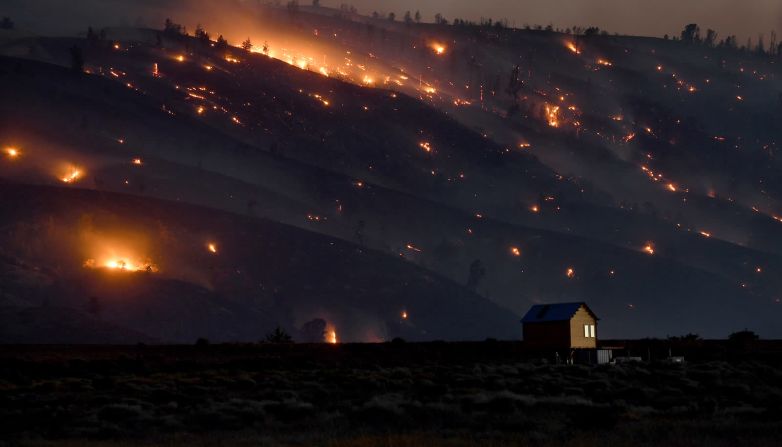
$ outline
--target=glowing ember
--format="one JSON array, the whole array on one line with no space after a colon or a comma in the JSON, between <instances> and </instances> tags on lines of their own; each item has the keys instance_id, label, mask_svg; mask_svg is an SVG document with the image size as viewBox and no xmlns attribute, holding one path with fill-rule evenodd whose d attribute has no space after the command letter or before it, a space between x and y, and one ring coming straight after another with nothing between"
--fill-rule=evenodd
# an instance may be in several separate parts
<instances>
[{"instance_id":1,"label":"glowing ember","mask_svg":"<svg viewBox=\"0 0 782 447\"><path fill-rule=\"evenodd\" d=\"M69 172L59 179L64 183L74 183L80 179L83 175L82 171L72 166L69 171Z\"/></svg>"},{"instance_id":2,"label":"glowing ember","mask_svg":"<svg viewBox=\"0 0 782 447\"><path fill-rule=\"evenodd\" d=\"M157 63L154 63L152 73L154 77L159 77L159 68Z\"/></svg>"},{"instance_id":3,"label":"glowing ember","mask_svg":"<svg viewBox=\"0 0 782 447\"><path fill-rule=\"evenodd\" d=\"M423 251L422 250L411 244L407 244L406 247L408 249L412 251L419 252L419 253Z\"/></svg>"},{"instance_id":4,"label":"glowing ember","mask_svg":"<svg viewBox=\"0 0 782 447\"><path fill-rule=\"evenodd\" d=\"M207 246L208 251L214 254L215 254L218 252L217 245L214 243L208 243Z\"/></svg>"},{"instance_id":5,"label":"glowing ember","mask_svg":"<svg viewBox=\"0 0 782 447\"><path fill-rule=\"evenodd\" d=\"M4 153L10 158L16 158L20 155L20 151L18 149L11 147L4 149Z\"/></svg>"},{"instance_id":6,"label":"glowing ember","mask_svg":"<svg viewBox=\"0 0 782 447\"><path fill-rule=\"evenodd\" d=\"M401 314L401 318L404 320L408 319L408 315L407 311L402 311Z\"/></svg>"},{"instance_id":7,"label":"glowing ember","mask_svg":"<svg viewBox=\"0 0 782 447\"><path fill-rule=\"evenodd\" d=\"M603 66L607 66L609 67L613 65L612 62L609 61L604 59L597 59L596 63Z\"/></svg>"},{"instance_id":8,"label":"glowing ember","mask_svg":"<svg viewBox=\"0 0 782 447\"><path fill-rule=\"evenodd\" d=\"M647 243L642 249L644 252L650 255L654 255L655 253L654 243L648 242Z\"/></svg>"},{"instance_id":9,"label":"glowing ember","mask_svg":"<svg viewBox=\"0 0 782 447\"><path fill-rule=\"evenodd\" d=\"M214 68L210 65L206 65L205 64L204 69L208 71L212 71L213 69Z\"/></svg>"},{"instance_id":10,"label":"glowing ember","mask_svg":"<svg viewBox=\"0 0 782 447\"><path fill-rule=\"evenodd\" d=\"M441 55L445 54L447 48L443 45L435 43L431 47L433 50L437 55Z\"/></svg>"},{"instance_id":11,"label":"glowing ember","mask_svg":"<svg viewBox=\"0 0 782 447\"><path fill-rule=\"evenodd\" d=\"M534 213L538 213L540 210L538 205L534 205L530 207L530 211Z\"/></svg>"},{"instance_id":12,"label":"glowing ember","mask_svg":"<svg viewBox=\"0 0 782 447\"><path fill-rule=\"evenodd\" d=\"M576 54L581 54L580 50L577 47L573 42L567 42L566 45L567 48L572 52Z\"/></svg>"},{"instance_id":13,"label":"glowing ember","mask_svg":"<svg viewBox=\"0 0 782 447\"><path fill-rule=\"evenodd\" d=\"M140 158L135 158L132 160L132 164L139 166L143 165L143 160Z\"/></svg>"},{"instance_id":14,"label":"glowing ember","mask_svg":"<svg viewBox=\"0 0 782 447\"><path fill-rule=\"evenodd\" d=\"M704 231L699 231L699 234L707 238L711 237L711 233Z\"/></svg>"},{"instance_id":15,"label":"glowing ember","mask_svg":"<svg viewBox=\"0 0 782 447\"><path fill-rule=\"evenodd\" d=\"M198 106L196 110L197 114L199 115L203 115L205 111L205 108L202 106Z\"/></svg>"},{"instance_id":16,"label":"glowing ember","mask_svg":"<svg viewBox=\"0 0 782 447\"><path fill-rule=\"evenodd\" d=\"M575 275L575 270L572 268L567 268L566 273L567 278L573 278Z\"/></svg>"},{"instance_id":17,"label":"glowing ember","mask_svg":"<svg viewBox=\"0 0 782 447\"><path fill-rule=\"evenodd\" d=\"M513 256L517 257L521 256L521 252L519 248L514 246L510 248L510 251Z\"/></svg>"},{"instance_id":18,"label":"glowing ember","mask_svg":"<svg viewBox=\"0 0 782 447\"><path fill-rule=\"evenodd\" d=\"M555 106L547 104L546 103L545 108L546 118L549 126L554 127L559 127L559 120L558 116L559 110L559 106Z\"/></svg>"},{"instance_id":19,"label":"glowing ember","mask_svg":"<svg viewBox=\"0 0 782 447\"><path fill-rule=\"evenodd\" d=\"M672 183L668 183L666 186L668 190L673 191L671 192L675 192L677 191L677 187Z\"/></svg>"},{"instance_id":20,"label":"glowing ember","mask_svg":"<svg viewBox=\"0 0 782 447\"><path fill-rule=\"evenodd\" d=\"M436 93L436 89L435 88L430 86L425 86L427 87L424 87L423 91L428 94L432 94Z\"/></svg>"},{"instance_id":21,"label":"glowing ember","mask_svg":"<svg viewBox=\"0 0 782 447\"><path fill-rule=\"evenodd\" d=\"M431 146L429 142L422 142L418 144L422 149L428 153L430 153L432 150Z\"/></svg>"},{"instance_id":22,"label":"glowing ember","mask_svg":"<svg viewBox=\"0 0 782 447\"><path fill-rule=\"evenodd\" d=\"M182 55L177 55L175 59L179 62L183 62L185 61L185 57Z\"/></svg>"}]
</instances>

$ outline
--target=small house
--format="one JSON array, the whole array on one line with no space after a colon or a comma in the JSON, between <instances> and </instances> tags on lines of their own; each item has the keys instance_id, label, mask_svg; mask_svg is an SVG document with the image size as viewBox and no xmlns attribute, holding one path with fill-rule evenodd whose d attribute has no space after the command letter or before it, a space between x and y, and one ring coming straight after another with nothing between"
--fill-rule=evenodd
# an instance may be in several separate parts
<instances>
[{"instance_id":1,"label":"small house","mask_svg":"<svg viewBox=\"0 0 782 447\"><path fill-rule=\"evenodd\" d=\"M597 349L597 317L584 302L580 302L570 303L542 304L533 306L526 314L521 321L523 325L523 337L525 344L531 347L561 350L582 349Z\"/></svg>"}]
</instances>

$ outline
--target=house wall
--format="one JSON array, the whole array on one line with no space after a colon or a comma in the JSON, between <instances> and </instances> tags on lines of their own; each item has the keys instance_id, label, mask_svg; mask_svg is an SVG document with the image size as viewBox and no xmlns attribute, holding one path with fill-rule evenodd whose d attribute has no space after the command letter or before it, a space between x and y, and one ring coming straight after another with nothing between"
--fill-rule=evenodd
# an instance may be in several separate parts
<instances>
[{"instance_id":1,"label":"house wall","mask_svg":"<svg viewBox=\"0 0 782 447\"><path fill-rule=\"evenodd\" d=\"M569 322L570 347L577 348L596 348L597 344L597 322L582 305ZM584 337L584 325L595 325L595 338L591 338Z\"/></svg>"},{"instance_id":2,"label":"house wall","mask_svg":"<svg viewBox=\"0 0 782 447\"><path fill-rule=\"evenodd\" d=\"M539 348L544 348L565 349L570 347L571 338L570 333L570 323L566 321L558 322L526 323L523 326L523 336L525 343L532 347Z\"/></svg>"}]
</instances>

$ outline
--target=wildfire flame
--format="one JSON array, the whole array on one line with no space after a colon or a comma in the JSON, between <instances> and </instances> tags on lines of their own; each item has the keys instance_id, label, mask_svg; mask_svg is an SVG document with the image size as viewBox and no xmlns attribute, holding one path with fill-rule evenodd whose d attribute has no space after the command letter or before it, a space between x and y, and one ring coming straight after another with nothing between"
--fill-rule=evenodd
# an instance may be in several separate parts
<instances>
[{"instance_id":1,"label":"wildfire flame","mask_svg":"<svg viewBox=\"0 0 782 447\"><path fill-rule=\"evenodd\" d=\"M572 52L576 54L581 54L580 50L577 47L573 42L567 42L566 45L567 48Z\"/></svg>"},{"instance_id":2,"label":"wildfire flame","mask_svg":"<svg viewBox=\"0 0 782 447\"><path fill-rule=\"evenodd\" d=\"M429 142L422 142L418 144L422 149L428 153L430 153L432 150L431 146Z\"/></svg>"},{"instance_id":3,"label":"wildfire flame","mask_svg":"<svg viewBox=\"0 0 782 447\"><path fill-rule=\"evenodd\" d=\"M566 272L566 276L569 278L573 278L575 275L575 270L571 267L572 268L567 268Z\"/></svg>"},{"instance_id":4,"label":"wildfire flame","mask_svg":"<svg viewBox=\"0 0 782 447\"><path fill-rule=\"evenodd\" d=\"M91 269L104 268L110 270L129 272L157 272L159 271L156 265L151 262L137 262L124 258L113 258L100 263L91 258L84 263L84 268L93 268Z\"/></svg>"},{"instance_id":5,"label":"wildfire flame","mask_svg":"<svg viewBox=\"0 0 782 447\"><path fill-rule=\"evenodd\" d=\"M325 341L330 344L336 344L338 343L338 339L336 329L333 325L329 325L326 330L325 337Z\"/></svg>"},{"instance_id":6,"label":"wildfire flame","mask_svg":"<svg viewBox=\"0 0 782 447\"><path fill-rule=\"evenodd\" d=\"M401 318L404 320L408 319L408 315L407 311L402 310L404 311L401 312Z\"/></svg>"},{"instance_id":7,"label":"wildfire flame","mask_svg":"<svg viewBox=\"0 0 782 447\"><path fill-rule=\"evenodd\" d=\"M510 248L510 251L512 255L517 257L521 256L521 251L517 246L516 248L515 246Z\"/></svg>"},{"instance_id":8,"label":"wildfire flame","mask_svg":"<svg viewBox=\"0 0 782 447\"><path fill-rule=\"evenodd\" d=\"M62 182L67 184L74 183L81 178L83 174L81 170L75 167L71 167L68 173L59 178Z\"/></svg>"},{"instance_id":9,"label":"wildfire flame","mask_svg":"<svg viewBox=\"0 0 782 447\"><path fill-rule=\"evenodd\" d=\"M560 107L547 104L545 106L545 110L547 121L549 126L554 127L559 127L559 121L558 114Z\"/></svg>"},{"instance_id":10,"label":"wildfire flame","mask_svg":"<svg viewBox=\"0 0 782 447\"><path fill-rule=\"evenodd\" d=\"M446 53L446 48L444 45L437 43L433 43L431 46L432 50L438 55L442 55Z\"/></svg>"},{"instance_id":11,"label":"wildfire flame","mask_svg":"<svg viewBox=\"0 0 782 447\"><path fill-rule=\"evenodd\" d=\"M654 255L655 253L655 248L653 243L651 242L647 242L645 246L642 249L644 252L650 255Z\"/></svg>"},{"instance_id":12,"label":"wildfire flame","mask_svg":"<svg viewBox=\"0 0 782 447\"><path fill-rule=\"evenodd\" d=\"M4 153L10 158L16 158L20 155L20 151L18 149L11 147L4 149Z\"/></svg>"},{"instance_id":13,"label":"wildfire flame","mask_svg":"<svg viewBox=\"0 0 782 447\"><path fill-rule=\"evenodd\" d=\"M207 250L212 253L215 254L218 252L217 245L214 243L208 243L207 246Z\"/></svg>"}]
</instances>

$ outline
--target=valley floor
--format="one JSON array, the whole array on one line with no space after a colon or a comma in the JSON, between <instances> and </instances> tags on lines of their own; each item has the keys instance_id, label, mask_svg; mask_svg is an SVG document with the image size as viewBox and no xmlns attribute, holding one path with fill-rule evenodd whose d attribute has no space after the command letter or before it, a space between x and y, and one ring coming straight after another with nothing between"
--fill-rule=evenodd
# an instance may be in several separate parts
<instances>
[{"instance_id":1,"label":"valley floor","mask_svg":"<svg viewBox=\"0 0 782 447\"><path fill-rule=\"evenodd\" d=\"M526 351L520 343L487 341L482 343L390 343L374 345L252 345L84 347L0 346L0 446L92 447L141 446L385 446L615 446L776 446L782 434L782 371L779 357L766 352L701 346L682 349L691 360L681 365L657 361L615 365L554 365Z\"/></svg>"}]
</instances>

